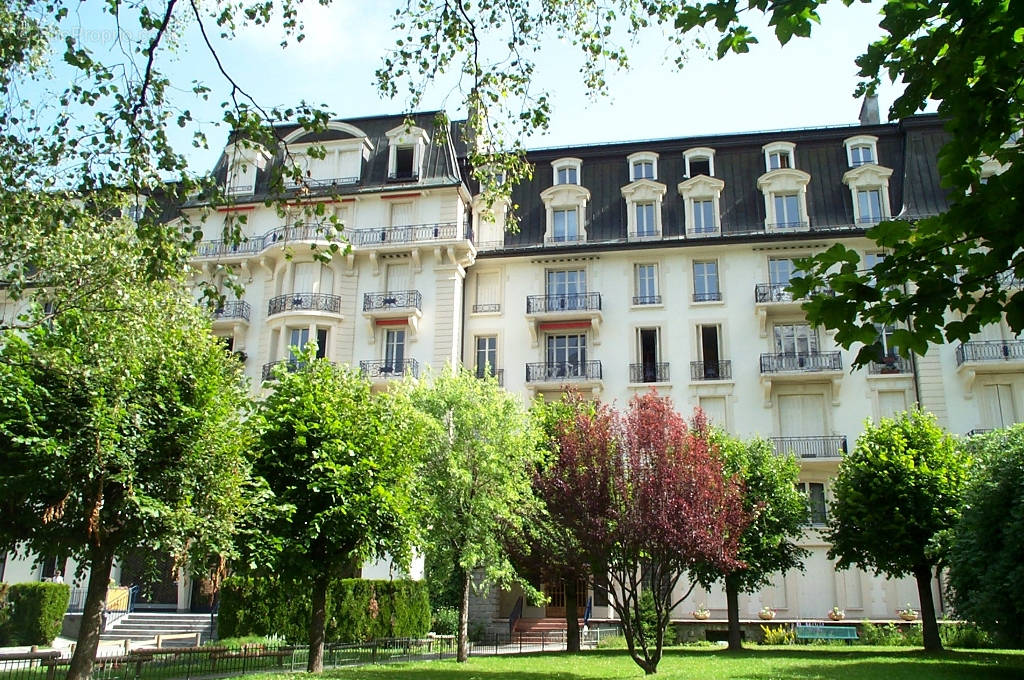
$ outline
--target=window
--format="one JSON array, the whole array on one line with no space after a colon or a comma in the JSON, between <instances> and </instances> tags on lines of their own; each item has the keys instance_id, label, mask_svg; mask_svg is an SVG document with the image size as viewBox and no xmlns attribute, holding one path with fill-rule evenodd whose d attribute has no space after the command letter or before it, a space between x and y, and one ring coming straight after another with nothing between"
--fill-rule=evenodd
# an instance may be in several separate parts
<instances>
[{"instance_id":1,"label":"window","mask_svg":"<svg viewBox=\"0 0 1024 680\"><path fill-rule=\"evenodd\" d=\"M876 224L883 219L880 189L857 190L858 212L858 223Z\"/></svg>"},{"instance_id":2,"label":"window","mask_svg":"<svg viewBox=\"0 0 1024 680\"><path fill-rule=\"evenodd\" d=\"M805 495L810 513L810 523L813 525L825 525L827 522L827 509L825 497L825 488L823 483L811 482L798 482L795 486L798 491Z\"/></svg>"},{"instance_id":3,"label":"window","mask_svg":"<svg viewBox=\"0 0 1024 680\"><path fill-rule=\"evenodd\" d=\"M553 211L553 231L552 240L556 242L571 242L579 240L578 217L578 210L574 208L572 209L559 209Z\"/></svg>"},{"instance_id":4,"label":"window","mask_svg":"<svg viewBox=\"0 0 1024 680\"><path fill-rule=\"evenodd\" d=\"M694 302L720 301L722 298L719 288L717 261L695 261L693 264L694 282Z\"/></svg>"},{"instance_id":5,"label":"window","mask_svg":"<svg viewBox=\"0 0 1024 680\"><path fill-rule=\"evenodd\" d=\"M767 144L762 147L764 155L766 172L775 170L795 168L795 143L780 141Z\"/></svg>"},{"instance_id":6,"label":"window","mask_svg":"<svg viewBox=\"0 0 1024 680\"><path fill-rule=\"evenodd\" d=\"M310 338L310 327L303 327L289 329L289 361L293 363L299 362L296 350L300 352L304 349ZM316 358L326 358L328 330L326 329L316 329L315 337L317 345Z\"/></svg>"},{"instance_id":7,"label":"window","mask_svg":"<svg viewBox=\"0 0 1024 680\"><path fill-rule=\"evenodd\" d=\"M774 285L787 286L792 278L799 276L793 260L788 258L770 258L768 262L769 266L769 282Z\"/></svg>"},{"instance_id":8,"label":"window","mask_svg":"<svg viewBox=\"0 0 1024 680\"><path fill-rule=\"evenodd\" d=\"M546 337L547 357L547 378L582 377L586 375L585 367L586 357L586 336L582 334L574 334L572 335L550 335Z\"/></svg>"},{"instance_id":9,"label":"window","mask_svg":"<svg viewBox=\"0 0 1024 680\"><path fill-rule=\"evenodd\" d=\"M586 279L584 270L549 270L546 274L546 295L550 297L563 298L559 301L549 302L549 309L553 303L558 309L561 304L562 308L573 309L577 307L567 305L580 305L583 301L583 295L586 291Z\"/></svg>"},{"instance_id":10,"label":"window","mask_svg":"<svg viewBox=\"0 0 1024 680\"><path fill-rule=\"evenodd\" d=\"M496 313L501 311L501 285L499 272L491 271L489 272L478 272L476 276L476 292L475 303L472 309L473 313Z\"/></svg>"},{"instance_id":11,"label":"window","mask_svg":"<svg viewBox=\"0 0 1024 680\"><path fill-rule=\"evenodd\" d=\"M655 222L655 205L653 202L635 203L636 217L636 234L640 237L657 235L657 226Z\"/></svg>"},{"instance_id":12,"label":"window","mask_svg":"<svg viewBox=\"0 0 1024 680\"><path fill-rule=\"evenodd\" d=\"M657 280L658 275L656 264L637 264L635 268L636 293L633 302L634 305L638 305L661 304L661 298L658 293Z\"/></svg>"},{"instance_id":13,"label":"window","mask_svg":"<svg viewBox=\"0 0 1024 680\"><path fill-rule=\"evenodd\" d=\"M633 163L633 180L644 179L653 179L655 178L653 161L637 161Z\"/></svg>"},{"instance_id":14,"label":"window","mask_svg":"<svg viewBox=\"0 0 1024 680\"><path fill-rule=\"evenodd\" d=\"M873 164L877 162L877 137L870 135L859 135L845 139L844 143L847 153L848 166L854 168L869 164Z\"/></svg>"},{"instance_id":15,"label":"window","mask_svg":"<svg viewBox=\"0 0 1024 680\"><path fill-rule=\"evenodd\" d=\"M790 152L784 151L774 151L769 154L769 162L768 169L771 170L786 168L791 168L791 156Z\"/></svg>"},{"instance_id":16,"label":"window","mask_svg":"<svg viewBox=\"0 0 1024 680\"><path fill-rule=\"evenodd\" d=\"M795 194L779 195L774 196L775 212L775 226L782 228L795 227L802 226L801 214L799 204L799 197Z\"/></svg>"},{"instance_id":17,"label":"window","mask_svg":"<svg viewBox=\"0 0 1024 680\"><path fill-rule=\"evenodd\" d=\"M818 353L818 343L816 331L807 324L776 324L774 328L775 351L780 354L803 356Z\"/></svg>"},{"instance_id":18,"label":"window","mask_svg":"<svg viewBox=\"0 0 1024 680\"><path fill-rule=\"evenodd\" d=\"M403 124L384 133L389 143L388 170L388 179L392 181L413 181L418 180L421 170L422 162L429 139L426 131L418 127Z\"/></svg>"},{"instance_id":19,"label":"window","mask_svg":"<svg viewBox=\"0 0 1024 680\"><path fill-rule=\"evenodd\" d=\"M494 376L497 369L497 336L476 337L476 355L475 368L477 377L483 377L486 375Z\"/></svg>"},{"instance_id":20,"label":"window","mask_svg":"<svg viewBox=\"0 0 1024 680\"><path fill-rule=\"evenodd\" d=\"M660 349L659 334L659 328L638 328L637 333L637 351L638 363L630 368L630 382L637 383L644 383L663 382L668 378L665 374L664 367L659 364Z\"/></svg>"},{"instance_id":21,"label":"window","mask_svg":"<svg viewBox=\"0 0 1024 680\"><path fill-rule=\"evenodd\" d=\"M574 158L563 158L552 162L555 185L576 185L580 184L580 173L582 160Z\"/></svg>"},{"instance_id":22,"label":"window","mask_svg":"<svg viewBox=\"0 0 1024 680\"><path fill-rule=\"evenodd\" d=\"M416 176L414 169L415 150L413 146L401 146L396 149L396 157L393 177L399 179L410 179Z\"/></svg>"},{"instance_id":23,"label":"window","mask_svg":"<svg viewBox=\"0 0 1024 680\"><path fill-rule=\"evenodd\" d=\"M630 181L645 180L656 180L658 172L657 168L658 154L651 152L636 152L627 157Z\"/></svg>"},{"instance_id":24,"label":"window","mask_svg":"<svg viewBox=\"0 0 1024 680\"><path fill-rule=\"evenodd\" d=\"M720 361L720 327L716 324L702 324L697 326L697 342L699 362L692 372L692 378L699 380L713 380L729 378L730 373L728 363Z\"/></svg>"},{"instance_id":25,"label":"window","mask_svg":"<svg viewBox=\"0 0 1024 680\"><path fill-rule=\"evenodd\" d=\"M714 159L715 153L714 149L701 147L688 150L684 152L685 173L688 178L692 178L701 175L712 177L715 175L714 168Z\"/></svg>"},{"instance_id":26,"label":"window","mask_svg":"<svg viewBox=\"0 0 1024 680\"><path fill-rule=\"evenodd\" d=\"M712 200L701 200L693 202L694 219L693 224L695 233L700 234L712 233L717 231L715 218L714 203Z\"/></svg>"},{"instance_id":27,"label":"window","mask_svg":"<svg viewBox=\"0 0 1024 680\"><path fill-rule=\"evenodd\" d=\"M386 331L384 349L384 366L381 372L390 373L398 373L400 374L404 372L405 357L404 355L406 330L402 329L390 329Z\"/></svg>"},{"instance_id":28,"label":"window","mask_svg":"<svg viewBox=\"0 0 1024 680\"><path fill-rule=\"evenodd\" d=\"M883 361L887 359L896 359L898 355L891 339L892 335L895 331L897 327L890 325L884 326L880 324L874 324L878 335L876 342L878 353L878 360Z\"/></svg>"}]
</instances>

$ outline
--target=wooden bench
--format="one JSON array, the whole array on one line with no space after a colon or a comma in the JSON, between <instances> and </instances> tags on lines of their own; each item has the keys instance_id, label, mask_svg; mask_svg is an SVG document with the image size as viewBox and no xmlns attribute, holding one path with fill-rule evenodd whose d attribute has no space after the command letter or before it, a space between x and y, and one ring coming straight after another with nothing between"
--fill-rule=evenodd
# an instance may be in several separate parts
<instances>
[{"instance_id":1,"label":"wooden bench","mask_svg":"<svg viewBox=\"0 0 1024 680\"><path fill-rule=\"evenodd\" d=\"M836 626L831 625L803 624L797 624L795 627L795 635L797 640L844 640L850 643L858 639L857 631L855 626L844 625Z\"/></svg>"}]
</instances>

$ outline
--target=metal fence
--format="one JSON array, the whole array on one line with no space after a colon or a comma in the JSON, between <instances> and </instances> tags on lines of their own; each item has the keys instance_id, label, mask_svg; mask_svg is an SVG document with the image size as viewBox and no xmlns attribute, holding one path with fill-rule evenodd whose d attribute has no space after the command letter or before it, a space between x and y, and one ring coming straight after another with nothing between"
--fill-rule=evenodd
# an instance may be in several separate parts
<instances>
[{"instance_id":1,"label":"metal fence","mask_svg":"<svg viewBox=\"0 0 1024 680\"><path fill-rule=\"evenodd\" d=\"M842 371L841 355L839 351L822 352L766 354L760 354L760 373L772 373L798 371L803 372L828 371Z\"/></svg>"},{"instance_id":2,"label":"metal fence","mask_svg":"<svg viewBox=\"0 0 1024 680\"><path fill-rule=\"evenodd\" d=\"M602 366L600 361L579 361L577 362L542 362L526 364L526 382L564 381L569 382L573 381L602 380Z\"/></svg>"},{"instance_id":3,"label":"metal fence","mask_svg":"<svg viewBox=\"0 0 1024 680\"><path fill-rule=\"evenodd\" d=\"M590 293L575 293L544 295L533 295L527 297L527 314L554 312L573 311L601 311L601 294L596 292Z\"/></svg>"},{"instance_id":4,"label":"metal fence","mask_svg":"<svg viewBox=\"0 0 1024 680\"><path fill-rule=\"evenodd\" d=\"M956 350L956 360L958 366L968 361L989 361L1020 360L1024 359L1024 340L1007 340L1005 341L973 341L960 344Z\"/></svg>"},{"instance_id":5,"label":"metal fence","mask_svg":"<svg viewBox=\"0 0 1024 680\"><path fill-rule=\"evenodd\" d=\"M297 671L305 670L309 657L309 648L304 646L249 644L241 646L217 646L170 648L140 648L123 655L98 657L92 676L93 680L189 680L193 678L235 676L255 673ZM324 667L329 668L398 662L420 661L455 657L457 645L453 635L422 639L409 638L374 640L363 643L324 645ZM67 673L71 659L52 652L0 655L0 680L56 680Z\"/></svg>"},{"instance_id":6,"label":"metal fence","mask_svg":"<svg viewBox=\"0 0 1024 680\"><path fill-rule=\"evenodd\" d=\"M803 459L814 458L836 458L841 457L847 453L847 438L841 434L837 436L770 437L770 440L777 454L783 454L791 452L799 458Z\"/></svg>"}]
</instances>

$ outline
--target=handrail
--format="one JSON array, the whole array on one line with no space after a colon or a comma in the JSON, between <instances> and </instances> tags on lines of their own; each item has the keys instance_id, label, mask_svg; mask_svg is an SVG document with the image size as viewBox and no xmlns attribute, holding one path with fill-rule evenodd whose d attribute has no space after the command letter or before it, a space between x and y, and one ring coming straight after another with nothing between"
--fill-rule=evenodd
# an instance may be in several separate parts
<instances>
[{"instance_id":1,"label":"handrail","mask_svg":"<svg viewBox=\"0 0 1024 680\"><path fill-rule=\"evenodd\" d=\"M526 364L526 382L597 380L602 380L602 366L599 360L592 361L540 362Z\"/></svg>"},{"instance_id":2,"label":"handrail","mask_svg":"<svg viewBox=\"0 0 1024 680\"><path fill-rule=\"evenodd\" d=\"M760 355L760 373L834 371L842 371L841 353L837 351L816 351L803 353L765 353Z\"/></svg>"},{"instance_id":3,"label":"handrail","mask_svg":"<svg viewBox=\"0 0 1024 680\"><path fill-rule=\"evenodd\" d=\"M1024 340L995 340L993 341L971 341L959 344L956 350L956 361L958 366L968 361L988 361L1019 360L1024 359Z\"/></svg>"},{"instance_id":4,"label":"handrail","mask_svg":"<svg viewBox=\"0 0 1024 680\"><path fill-rule=\"evenodd\" d=\"M509 624L509 634L511 635L514 631L515 626L518 620L522 618L524 599L521 595L517 600L508 618Z\"/></svg>"}]
</instances>

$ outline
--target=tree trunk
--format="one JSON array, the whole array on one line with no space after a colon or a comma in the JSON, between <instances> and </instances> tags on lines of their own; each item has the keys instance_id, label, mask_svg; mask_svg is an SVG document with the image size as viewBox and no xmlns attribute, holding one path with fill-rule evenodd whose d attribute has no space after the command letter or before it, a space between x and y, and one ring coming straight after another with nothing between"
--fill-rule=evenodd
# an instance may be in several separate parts
<instances>
[{"instance_id":1,"label":"tree trunk","mask_svg":"<svg viewBox=\"0 0 1024 680\"><path fill-rule=\"evenodd\" d=\"M326 616L326 606L327 592L330 579L327 574L320 574L314 578L311 595L312 607L309 629L309 655L307 667L307 671L313 673L323 672L323 664Z\"/></svg>"},{"instance_id":2,"label":"tree trunk","mask_svg":"<svg viewBox=\"0 0 1024 680\"><path fill-rule=\"evenodd\" d=\"M471 582L471 573L468 569L463 572L463 589L459 612L459 620L457 662L461 663L467 661L469 653L468 634L469 601Z\"/></svg>"},{"instance_id":3,"label":"tree trunk","mask_svg":"<svg viewBox=\"0 0 1024 680\"><path fill-rule=\"evenodd\" d=\"M89 563L90 573L79 633L67 676L67 680L87 680L91 675L94 665L102 628L106 596L114 557L112 550L95 548L89 551Z\"/></svg>"},{"instance_id":4,"label":"tree trunk","mask_svg":"<svg viewBox=\"0 0 1024 680\"><path fill-rule=\"evenodd\" d=\"M565 579L565 586L564 590L565 596L567 630L566 635L567 652L574 653L580 651L580 630L578 618L577 597L578 599L578 579L574 576Z\"/></svg>"},{"instance_id":5,"label":"tree trunk","mask_svg":"<svg viewBox=\"0 0 1024 680\"><path fill-rule=\"evenodd\" d=\"M939 635L931 586L932 580L932 571L930 566L922 565L914 568L914 575L918 586L923 632L923 642L925 651L934 652L942 651L943 646Z\"/></svg>"},{"instance_id":6,"label":"tree trunk","mask_svg":"<svg viewBox=\"0 0 1024 680\"><path fill-rule=\"evenodd\" d=\"M725 581L727 601L728 635L728 651L742 651L742 642L739 618L739 611L738 598L739 590L738 583L732 578L726 576Z\"/></svg>"}]
</instances>

